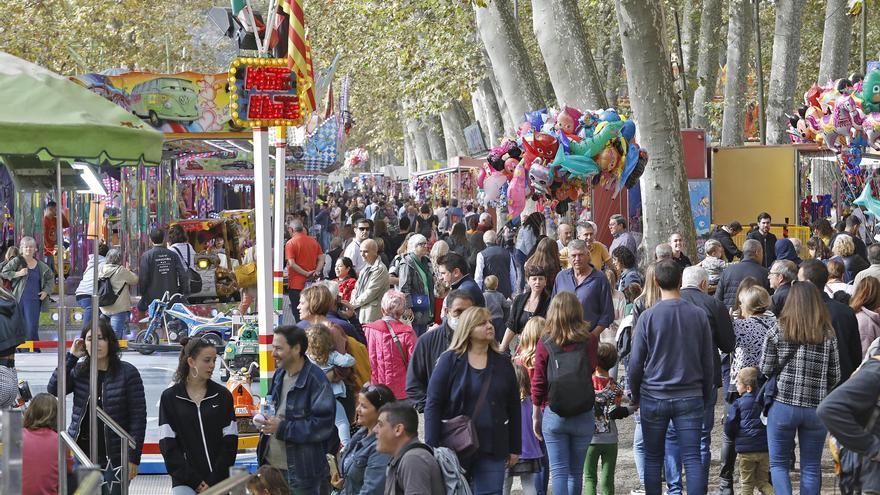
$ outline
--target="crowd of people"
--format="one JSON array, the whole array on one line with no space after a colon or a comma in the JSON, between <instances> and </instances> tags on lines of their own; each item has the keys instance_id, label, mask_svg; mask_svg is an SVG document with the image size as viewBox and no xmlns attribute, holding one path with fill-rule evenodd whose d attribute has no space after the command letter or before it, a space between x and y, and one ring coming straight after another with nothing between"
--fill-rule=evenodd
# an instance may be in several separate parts
<instances>
[{"instance_id":1,"label":"crowd of people","mask_svg":"<svg viewBox=\"0 0 880 495\"><path fill-rule=\"evenodd\" d=\"M853 452L871 473L880 448L873 411L880 391L880 340L880 245L862 237L858 218L850 215L836 232L820 221L808 242L773 235L770 215L762 213L742 244L735 241L744 229L738 221L717 227L705 245L705 258L687 252L680 232L658 246L644 246L619 214L608 221L614 241L607 247L595 239L599 228L591 222L560 223L551 230L543 213L531 213L518 225L497 225L493 216L473 205L442 201L436 210L409 200L392 201L379 194L371 197L335 195L319 199L313 211L291 214L285 251L291 319L273 330L272 353L277 364L268 397L275 413L254 418L260 432L259 471L252 481L253 493L352 494L458 493L464 483L476 494L508 494L516 477L526 494L614 493L619 439L617 421L633 421L632 461L638 471L639 493L708 493L711 458L720 459L718 494L733 494L737 457L742 492L793 494L791 474L797 461L801 494L820 494L825 436L832 432L843 452ZM230 393L211 379L218 355L214 347L195 338L184 342L173 384L160 399L160 446L177 495L199 493L225 478L236 457L237 426ZM121 360L112 318L101 321L98 353L103 408L142 445L146 418L143 387L136 369ZM102 429L87 431L89 328L72 345L67 361L68 391L75 395L70 433L88 453L89 434L97 434L110 488L119 487L119 445ZM156 230L148 264L186 273L183 256L164 247L164 233ZM720 447L711 443L718 403L725 405ZM112 249L105 257L102 275L120 269ZM130 452L130 477L137 473L140 447ZM3 278L25 277L17 266L1 270ZM58 393L54 376L48 391Z\"/></svg>"}]
</instances>

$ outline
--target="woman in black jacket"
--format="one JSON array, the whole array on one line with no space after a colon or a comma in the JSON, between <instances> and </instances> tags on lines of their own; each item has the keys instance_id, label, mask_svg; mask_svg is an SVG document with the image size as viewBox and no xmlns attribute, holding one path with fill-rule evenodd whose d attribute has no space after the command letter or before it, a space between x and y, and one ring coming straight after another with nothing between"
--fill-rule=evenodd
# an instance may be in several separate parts
<instances>
[{"instance_id":1,"label":"woman in black jacket","mask_svg":"<svg viewBox=\"0 0 880 495\"><path fill-rule=\"evenodd\" d=\"M420 234L415 234L409 238L407 246L408 252L402 259L398 268L399 282L398 286L400 291L407 296L407 308L412 311L412 327L419 336L425 333L428 327L434 320L434 283L433 270L428 256L427 239Z\"/></svg>"},{"instance_id":2,"label":"woman in black jacket","mask_svg":"<svg viewBox=\"0 0 880 495\"><path fill-rule=\"evenodd\" d=\"M103 493L113 495L121 492L121 482L127 483L136 476L140 462L146 426L146 407L143 383L136 367L120 359L118 341L109 321L101 319L99 323L99 334L97 358L98 371L98 405L135 440L136 447L129 452L129 480L121 480L120 438L98 418L98 464L104 468L104 480ZM69 435L74 438L86 454L90 455L89 426L88 402L90 397L89 374L92 331L87 326L72 344L66 360L66 394L74 393L72 418L68 428ZM51 378L47 388L49 393L58 396L57 368Z\"/></svg>"},{"instance_id":3,"label":"woman in black jacket","mask_svg":"<svg viewBox=\"0 0 880 495\"><path fill-rule=\"evenodd\" d=\"M494 334L490 310L480 307L472 307L463 312L448 351L441 355L429 380L425 410L425 443L432 446L446 446L442 435L443 421L462 415L469 417L477 431L479 445L477 451L469 453L457 452L467 472L474 493L501 495L506 468L516 465L521 451L521 412L518 385L510 359L500 353Z\"/></svg>"},{"instance_id":4,"label":"woman in black jacket","mask_svg":"<svg viewBox=\"0 0 880 495\"><path fill-rule=\"evenodd\" d=\"M175 384L164 391L160 401L159 422L160 436L159 445L168 471L172 478L173 495L188 495L198 493L227 478L237 456L238 431L232 395L226 388L210 379L216 365L217 351L213 344L200 338L184 338L177 371L174 377Z\"/></svg>"},{"instance_id":5,"label":"woman in black jacket","mask_svg":"<svg viewBox=\"0 0 880 495\"><path fill-rule=\"evenodd\" d=\"M501 350L505 353L515 336L520 334L528 321L533 316L545 317L550 300L550 295L547 285L547 277L543 267L536 265L529 265L525 268L528 284L526 290L515 298L512 304L504 335L501 344Z\"/></svg>"}]
</instances>

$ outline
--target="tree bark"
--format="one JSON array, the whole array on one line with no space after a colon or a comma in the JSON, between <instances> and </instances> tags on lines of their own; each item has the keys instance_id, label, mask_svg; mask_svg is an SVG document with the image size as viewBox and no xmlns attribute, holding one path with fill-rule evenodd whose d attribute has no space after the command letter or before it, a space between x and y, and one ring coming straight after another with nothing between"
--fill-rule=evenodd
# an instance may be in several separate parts
<instances>
[{"instance_id":1,"label":"tree bark","mask_svg":"<svg viewBox=\"0 0 880 495\"><path fill-rule=\"evenodd\" d=\"M532 0L532 11L533 29L549 75L559 107L567 105L580 109L596 109L606 107L603 87L591 55L589 42L584 31L576 0Z\"/></svg>"},{"instance_id":2,"label":"tree bark","mask_svg":"<svg viewBox=\"0 0 880 495\"><path fill-rule=\"evenodd\" d=\"M489 58L501 93L507 106L507 112L512 123L511 128L523 120L524 114L544 107L545 103L515 20L510 0L488 0L485 7L475 7L477 27Z\"/></svg>"},{"instance_id":3,"label":"tree bark","mask_svg":"<svg viewBox=\"0 0 880 495\"><path fill-rule=\"evenodd\" d=\"M642 204L648 206L643 209L643 249L647 251L667 240L670 234L677 232L684 236L687 252L695 253L695 231L691 212L675 98L674 80L664 42L663 0L617 0L616 7L630 97L634 118L639 130L640 144L651 154L646 169L641 179Z\"/></svg>"},{"instance_id":4,"label":"tree bark","mask_svg":"<svg viewBox=\"0 0 880 495\"><path fill-rule=\"evenodd\" d=\"M847 14L847 0L827 0L826 6L822 48L818 80L819 85L823 85L830 80L848 77L848 70L849 58L852 40L852 19Z\"/></svg>"},{"instance_id":5,"label":"tree bark","mask_svg":"<svg viewBox=\"0 0 880 495\"><path fill-rule=\"evenodd\" d=\"M445 110L441 114L441 119L445 140L446 157L463 156L468 156L467 144L464 135L464 128L467 127L469 118L460 102L455 101Z\"/></svg>"},{"instance_id":6,"label":"tree bark","mask_svg":"<svg viewBox=\"0 0 880 495\"><path fill-rule=\"evenodd\" d=\"M416 119L409 119L407 122L407 131L410 135L413 153L416 163L416 167L418 171L424 171L428 169L428 163L430 160L430 149L425 130L421 127L420 122Z\"/></svg>"},{"instance_id":7,"label":"tree bark","mask_svg":"<svg viewBox=\"0 0 880 495\"><path fill-rule=\"evenodd\" d=\"M412 143L412 136L409 130L408 125L404 125L404 163L410 175L418 172L418 169L415 157L414 149Z\"/></svg>"},{"instance_id":8,"label":"tree bark","mask_svg":"<svg viewBox=\"0 0 880 495\"><path fill-rule=\"evenodd\" d=\"M502 118L492 86L489 78L485 78L481 81L477 90L479 97L478 101L479 105L479 109L475 107L475 113L480 112L481 126L486 143L489 148L498 144L504 134Z\"/></svg>"},{"instance_id":9,"label":"tree bark","mask_svg":"<svg viewBox=\"0 0 880 495\"><path fill-rule=\"evenodd\" d=\"M700 24L701 20L700 11L700 0L684 0L679 18L681 33L682 57L678 77L684 79L685 83L684 90L679 94L682 99L686 98L688 103L693 102L693 96L698 57L700 50ZM688 110L683 101L678 101L678 112L680 125L684 126L687 121L684 113ZM673 19L668 19L668 28L672 29L675 25ZM676 81L676 91L681 91L681 81ZM691 118L691 127L693 127L693 108L690 108ZM676 47L673 52L676 59L678 55ZM675 39L674 35L671 39Z\"/></svg>"},{"instance_id":10,"label":"tree bark","mask_svg":"<svg viewBox=\"0 0 880 495\"><path fill-rule=\"evenodd\" d=\"M692 128L703 129L708 128L707 105L711 103L715 94L717 83L719 53L721 44L721 18L720 11L722 4L722 0L703 0L702 12L700 22L700 48L697 62L696 81L697 85L693 99L693 109Z\"/></svg>"},{"instance_id":11,"label":"tree bark","mask_svg":"<svg viewBox=\"0 0 880 495\"><path fill-rule=\"evenodd\" d=\"M435 115L428 115L423 120L422 125L428 141L431 160L442 161L447 159L444 128L442 127L439 116Z\"/></svg>"},{"instance_id":12,"label":"tree bark","mask_svg":"<svg viewBox=\"0 0 880 495\"><path fill-rule=\"evenodd\" d=\"M726 57L727 69L724 91L724 103L722 123L721 146L726 147L739 146L743 145L744 123L746 100L747 73L749 64L748 60L752 36L751 21L751 0L730 0Z\"/></svg>"},{"instance_id":13,"label":"tree bark","mask_svg":"<svg viewBox=\"0 0 880 495\"><path fill-rule=\"evenodd\" d=\"M515 135L515 130L517 125L512 120L502 93L494 73L493 66L484 48L483 53L483 58L486 69L486 76L492 93L487 93L487 97L492 94L495 100L495 105L498 109L502 125L500 134L505 135Z\"/></svg>"},{"instance_id":14,"label":"tree bark","mask_svg":"<svg viewBox=\"0 0 880 495\"><path fill-rule=\"evenodd\" d=\"M621 80L621 72L623 68L623 59L621 51L621 44L619 36L614 33L609 38L609 43L606 54L605 95L607 103L610 108L616 108L618 104L619 93Z\"/></svg>"},{"instance_id":15,"label":"tree bark","mask_svg":"<svg viewBox=\"0 0 880 495\"><path fill-rule=\"evenodd\" d=\"M801 21L806 0L778 0L776 4L776 13L774 33L773 48L766 117L767 144L783 144L788 141L787 132L789 125L786 113L793 111L794 99L794 93L796 88L798 61L800 54Z\"/></svg>"}]
</instances>

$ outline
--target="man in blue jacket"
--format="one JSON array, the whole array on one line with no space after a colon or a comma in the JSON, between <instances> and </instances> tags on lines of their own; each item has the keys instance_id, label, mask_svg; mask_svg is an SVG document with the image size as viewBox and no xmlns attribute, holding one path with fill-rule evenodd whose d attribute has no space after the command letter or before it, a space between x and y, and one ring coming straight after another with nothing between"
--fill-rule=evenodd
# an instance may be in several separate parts
<instances>
[{"instance_id":1,"label":"man in blue jacket","mask_svg":"<svg viewBox=\"0 0 880 495\"><path fill-rule=\"evenodd\" d=\"M481 290L469 273L469 269L467 261L465 257L455 252L451 252L440 259L438 270L440 275L451 291L458 290L462 290L468 292L471 296L476 306L482 307L486 306L484 297ZM448 297L443 306L448 308L449 302Z\"/></svg>"},{"instance_id":2,"label":"man in blue jacket","mask_svg":"<svg viewBox=\"0 0 880 495\"><path fill-rule=\"evenodd\" d=\"M635 330L628 371L633 402L639 407L645 450L645 487L648 495L658 495L662 493L660 472L664 461L666 432L670 421L676 428L681 456L685 468L688 493L705 493L707 489L707 478L703 468L701 454L701 439L705 406L713 397L714 381L713 340L706 313L692 303L682 300L679 289L682 275L680 266L671 259L656 263L654 279L661 289L661 300L640 317Z\"/></svg>"},{"instance_id":3,"label":"man in blue jacket","mask_svg":"<svg viewBox=\"0 0 880 495\"><path fill-rule=\"evenodd\" d=\"M277 368L272 380L271 392L277 415L268 419L260 430L261 435L257 451L260 465L268 464L281 470L293 493L308 495L318 495L329 476L329 469L325 456L328 442L336 430L334 421L336 404L330 384L323 371L306 357L308 342L305 331L294 326L282 326L275 329L273 341L273 356L276 360Z\"/></svg>"}]
</instances>

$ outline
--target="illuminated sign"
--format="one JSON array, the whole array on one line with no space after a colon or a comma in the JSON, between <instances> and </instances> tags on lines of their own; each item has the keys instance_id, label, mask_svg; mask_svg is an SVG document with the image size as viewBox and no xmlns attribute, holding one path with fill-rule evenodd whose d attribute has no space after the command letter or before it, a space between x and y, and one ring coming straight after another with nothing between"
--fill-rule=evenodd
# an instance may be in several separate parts
<instances>
[{"instance_id":1,"label":"illuminated sign","mask_svg":"<svg viewBox=\"0 0 880 495\"><path fill-rule=\"evenodd\" d=\"M301 126L302 118L297 90L300 85L294 73L287 69L287 59L251 58L238 58L233 61L229 70L229 81L231 97L230 107L232 120L238 125L244 127Z\"/></svg>"}]
</instances>

